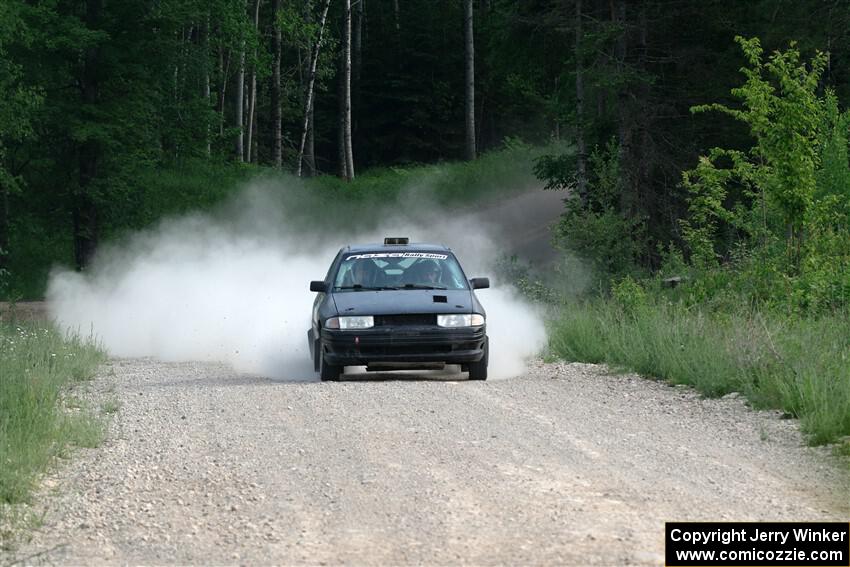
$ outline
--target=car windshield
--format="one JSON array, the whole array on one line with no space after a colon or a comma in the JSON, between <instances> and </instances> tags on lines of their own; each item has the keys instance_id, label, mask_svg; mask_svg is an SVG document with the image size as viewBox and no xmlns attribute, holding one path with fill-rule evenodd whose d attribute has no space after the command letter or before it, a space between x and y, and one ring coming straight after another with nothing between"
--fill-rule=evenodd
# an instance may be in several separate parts
<instances>
[{"instance_id":1,"label":"car windshield","mask_svg":"<svg viewBox=\"0 0 850 567\"><path fill-rule=\"evenodd\" d=\"M334 291L361 291L391 289L468 289L467 283L458 263L450 253L440 252L372 252L351 254L344 258L338 270L334 283Z\"/></svg>"}]
</instances>

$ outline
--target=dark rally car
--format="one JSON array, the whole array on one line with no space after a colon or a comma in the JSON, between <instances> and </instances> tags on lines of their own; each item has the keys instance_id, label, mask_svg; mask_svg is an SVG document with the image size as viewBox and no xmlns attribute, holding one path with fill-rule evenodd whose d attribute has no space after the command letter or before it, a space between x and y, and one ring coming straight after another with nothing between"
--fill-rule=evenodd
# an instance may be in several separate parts
<instances>
[{"instance_id":1,"label":"dark rally car","mask_svg":"<svg viewBox=\"0 0 850 567\"><path fill-rule=\"evenodd\" d=\"M460 364L471 380L485 380L487 376L488 354L485 313L473 290L490 287L488 278L467 279L451 249L440 245L409 243L407 238L386 238L384 244L343 247L337 255L323 281L311 281L310 290L318 293L313 305L312 326L307 335L315 369L323 381L339 379L345 366L366 366L368 371L441 368L446 364Z\"/></svg>"}]
</instances>

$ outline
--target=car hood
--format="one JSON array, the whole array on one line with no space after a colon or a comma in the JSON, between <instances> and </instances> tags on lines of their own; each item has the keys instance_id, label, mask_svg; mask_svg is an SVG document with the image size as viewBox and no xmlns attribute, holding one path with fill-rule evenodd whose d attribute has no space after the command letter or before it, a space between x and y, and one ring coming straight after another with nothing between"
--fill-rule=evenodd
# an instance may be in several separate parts
<instances>
[{"instance_id":1,"label":"car hood","mask_svg":"<svg viewBox=\"0 0 850 567\"><path fill-rule=\"evenodd\" d=\"M379 315L417 313L471 313L473 309L473 298L470 290L382 290L380 291L359 291L334 293L333 298L339 315ZM445 303L439 300L445 297Z\"/></svg>"}]
</instances>

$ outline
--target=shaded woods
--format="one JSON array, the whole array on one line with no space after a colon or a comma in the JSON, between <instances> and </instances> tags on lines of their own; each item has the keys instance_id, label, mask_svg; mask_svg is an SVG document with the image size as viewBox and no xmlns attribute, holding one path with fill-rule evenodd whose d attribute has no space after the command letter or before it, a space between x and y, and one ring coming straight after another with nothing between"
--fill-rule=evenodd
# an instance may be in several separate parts
<instances>
[{"instance_id":1,"label":"shaded woods","mask_svg":"<svg viewBox=\"0 0 850 567\"><path fill-rule=\"evenodd\" d=\"M690 196L681 179L712 146L745 151L753 140L746 126L728 115L693 115L689 109L697 104L735 102L730 90L739 83L746 58L734 41L735 36L759 37L766 53L787 49L792 39L806 61L819 49L829 54L817 79L818 94L830 87L837 101L847 101L850 9L845 2L782 3L778 1L730 2L433 0L165 0L158 2L83 0L27 2L12 0L0 6L0 284L3 296L37 297L51 262L71 263L83 270L104 238L155 221L160 212L206 206L219 197L212 185L225 186L258 166L302 175L333 174L348 179L368 169L467 159L517 143L545 145L558 140L570 147L539 160L536 172L553 188L569 188L580 200L563 236L580 252L603 254L606 271L657 270L670 244L690 253L681 222L690 215ZM736 228L721 224L715 237L727 239L719 252L728 257ZM591 250L607 240L612 248Z\"/></svg>"}]
</instances>

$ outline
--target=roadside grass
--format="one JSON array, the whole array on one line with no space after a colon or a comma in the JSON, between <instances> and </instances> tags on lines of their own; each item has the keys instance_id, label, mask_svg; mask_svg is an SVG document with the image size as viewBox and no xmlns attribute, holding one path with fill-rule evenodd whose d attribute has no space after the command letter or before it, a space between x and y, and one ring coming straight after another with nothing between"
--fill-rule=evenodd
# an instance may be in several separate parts
<instances>
[{"instance_id":1,"label":"roadside grass","mask_svg":"<svg viewBox=\"0 0 850 567\"><path fill-rule=\"evenodd\" d=\"M418 164L371 169L360 172L353 181L349 182L334 176L325 175L305 180L309 189L332 198L352 202L378 203L401 197L423 197L440 204L462 204L482 201L517 192L530 184L542 185L533 175L533 160L544 153L554 151L553 147L534 147L521 144L516 144L482 154L478 159L470 162L448 162L430 165Z\"/></svg>"},{"instance_id":2,"label":"roadside grass","mask_svg":"<svg viewBox=\"0 0 850 567\"><path fill-rule=\"evenodd\" d=\"M0 460L0 510L9 508L3 504L15 504L27 502L39 474L46 469L55 456L66 456L71 446L94 447L101 443L104 435L103 424L86 406L85 402L75 396L63 397L72 383L92 379L98 365L105 360L105 353L90 340L73 335L64 335L44 323L17 323L0 321Z\"/></svg>"},{"instance_id":3,"label":"roadside grass","mask_svg":"<svg viewBox=\"0 0 850 567\"><path fill-rule=\"evenodd\" d=\"M108 399L100 404L100 409L102 413L109 415L116 413L120 409L121 405L120 401L116 399Z\"/></svg>"},{"instance_id":4,"label":"roadside grass","mask_svg":"<svg viewBox=\"0 0 850 567\"><path fill-rule=\"evenodd\" d=\"M681 304L649 299L642 305L623 305L614 299L595 299L582 302L568 303L550 324L550 348L552 353L568 361L606 363L617 369L663 379L675 384L689 384L711 398L741 391L755 408L776 408L799 419L809 442L815 445L838 442L850 436L850 317L842 313L813 317L783 315L746 308L733 312L710 312Z\"/></svg>"}]
</instances>

